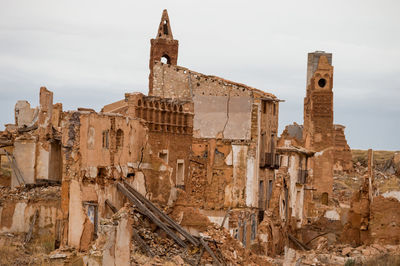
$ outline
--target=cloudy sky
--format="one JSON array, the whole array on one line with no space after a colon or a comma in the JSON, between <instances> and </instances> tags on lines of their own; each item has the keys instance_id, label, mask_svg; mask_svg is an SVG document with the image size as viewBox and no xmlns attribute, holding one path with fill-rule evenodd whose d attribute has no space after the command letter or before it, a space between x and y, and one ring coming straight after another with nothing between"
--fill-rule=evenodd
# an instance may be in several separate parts
<instances>
[{"instance_id":1,"label":"cloudy sky","mask_svg":"<svg viewBox=\"0 0 400 266\"><path fill-rule=\"evenodd\" d=\"M301 124L303 120L303 99L305 93L307 53L318 49L333 53L334 77L334 98L335 122L346 126L347 140L352 148L400 150L400 1L369 1L232 1L80 1L0 0L0 131L5 123L14 123L13 109L17 100L26 99L34 106L38 105L39 87L45 86L54 92L54 102L62 102L65 111L87 106L99 111L103 105L122 99L125 92L139 91L147 94L150 39L155 37L163 8L167 7L174 36L180 42L178 64L202 73L216 75L270 92L285 100L280 106L280 131L288 124L295 122Z\"/></svg>"}]
</instances>

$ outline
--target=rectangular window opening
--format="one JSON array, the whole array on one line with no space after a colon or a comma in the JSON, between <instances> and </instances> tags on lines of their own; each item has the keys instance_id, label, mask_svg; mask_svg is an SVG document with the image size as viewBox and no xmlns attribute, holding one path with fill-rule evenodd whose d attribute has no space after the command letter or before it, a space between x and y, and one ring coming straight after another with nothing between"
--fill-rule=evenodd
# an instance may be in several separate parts
<instances>
[{"instance_id":1,"label":"rectangular window opening","mask_svg":"<svg viewBox=\"0 0 400 266\"><path fill-rule=\"evenodd\" d=\"M161 158L164 162L168 164L168 150L163 150L159 152L159 158Z\"/></svg>"},{"instance_id":2,"label":"rectangular window opening","mask_svg":"<svg viewBox=\"0 0 400 266\"><path fill-rule=\"evenodd\" d=\"M109 130L105 130L104 132L103 130L102 136L103 144L103 148L108 149L109 147Z\"/></svg>"},{"instance_id":3,"label":"rectangular window opening","mask_svg":"<svg viewBox=\"0 0 400 266\"><path fill-rule=\"evenodd\" d=\"M266 101L263 100L262 103L262 109L264 114L266 114L266 112L267 106Z\"/></svg>"},{"instance_id":4,"label":"rectangular window opening","mask_svg":"<svg viewBox=\"0 0 400 266\"><path fill-rule=\"evenodd\" d=\"M176 186L182 188L184 188L184 160L180 159L177 160L176 175Z\"/></svg>"}]
</instances>

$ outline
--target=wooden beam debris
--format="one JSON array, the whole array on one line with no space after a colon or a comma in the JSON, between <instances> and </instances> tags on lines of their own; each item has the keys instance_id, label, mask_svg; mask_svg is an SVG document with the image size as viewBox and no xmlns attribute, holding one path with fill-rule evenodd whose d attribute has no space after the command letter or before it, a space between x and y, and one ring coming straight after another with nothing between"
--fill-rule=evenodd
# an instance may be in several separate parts
<instances>
[{"instance_id":1,"label":"wooden beam debris","mask_svg":"<svg viewBox=\"0 0 400 266\"><path fill-rule=\"evenodd\" d=\"M154 213L160 217L165 223L173 228L194 245L197 246L201 243L183 228L167 215L163 212L150 201L137 191L125 181L123 181L124 186L135 196L148 208Z\"/></svg>"},{"instance_id":2,"label":"wooden beam debris","mask_svg":"<svg viewBox=\"0 0 400 266\"><path fill-rule=\"evenodd\" d=\"M112 211L114 213L116 213L118 211L116 207L107 199L105 201L105 205L109 207Z\"/></svg>"},{"instance_id":3,"label":"wooden beam debris","mask_svg":"<svg viewBox=\"0 0 400 266\"><path fill-rule=\"evenodd\" d=\"M222 265L218 258L217 258L215 254L204 240L203 238L200 238L200 241L202 245L209 254L210 254L214 261L218 266L221 265Z\"/></svg>"},{"instance_id":4,"label":"wooden beam debris","mask_svg":"<svg viewBox=\"0 0 400 266\"><path fill-rule=\"evenodd\" d=\"M306 251L306 250L310 250L310 248L309 248L293 236L290 234L288 234L289 239L295 244L303 250Z\"/></svg>"},{"instance_id":5,"label":"wooden beam debris","mask_svg":"<svg viewBox=\"0 0 400 266\"><path fill-rule=\"evenodd\" d=\"M129 199L133 204L151 220L158 226L162 229L173 239L180 245L185 248L187 247L186 243L177 235L170 229L156 216L134 195L128 190L119 182L117 182L117 189Z\"/></svg>"},{"instance_id":6,"label":"wooden beam debris","mask_svg":"<svg viewBox=\"0 0 400 266\"><path fill-rule=\"evenodd\" d=\"M199 257L195 265L197 266L200 265L201 259L204 253L204 246L201 246L201 248L200 252Z\"/></svg>"},{"instance_id":7,"label":"wooden beam debris","mask_svg":"<svg viewBox=\"0 0 400 266\"><path fill-rule=\"evenodd\" d=\"M31 240L33 233L34 226L39 215L39 214L38 210L36 210L32 219L29 230L26 236L25 240L25 244L30 242L29 241Z\"/></svg>"},{"instance_id":8,"label":"wooden beam debris","mask_svg":"<svg viewBox=\"0 0 400 266\"><path fill-rule=\"evenodd\" d=\"M134 240L148 256L153 257L154 257L154 253L151 251L149 247L142 238L141 238L136 229L133 228L133 238Z\"/></svg>"},{"instance_id":9,"label":"wooden beam debris","mask_svg":"<svg viewBox=\"0 0 400 266\"><path fill-rule=\"evenodd\" d=\"M223 228L226 221L226 220L230 214L231 210L231 207L229 207L224 217L220 227L222 229Z\"/></svg>"}]
</instances>

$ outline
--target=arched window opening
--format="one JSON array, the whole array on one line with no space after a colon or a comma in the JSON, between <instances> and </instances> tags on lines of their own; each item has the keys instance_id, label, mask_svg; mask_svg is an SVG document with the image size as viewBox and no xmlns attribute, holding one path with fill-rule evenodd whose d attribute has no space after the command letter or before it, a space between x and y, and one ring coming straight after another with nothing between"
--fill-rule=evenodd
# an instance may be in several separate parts
<instances>
[{"instance_id":1,"label":"arched window opening","mask_svg":"<svg viewBox=\"0 0 400 266\"><path fill-rule=\"evenodd\" d=\"M162 56L160 61L164 64L170 64L170 57L167 55L165 54Z\"/></svg>"},{"instance_id":2,"label":"arched window opening","mask_svg":"<svg viewBox=\"0 0 400 266\"><path fill-rule=\"evenodd\" d=\"M166 35L170 34L168 32L168 27L167 20L164 20L163 25L163 31L165 35Z\"/></svg>"},{"instance_id":3,"label":"arched window opening","mask_svg":"<svg viewBox=\"0 0 400 266\"><path fill-rule=\"evenodd\" d=\"M324 88L327 82L326 81L324 78L320 78L322 79L319 79L318 84L321 88Z\"/></svg>"},{"instance_id":4,"label":"arched window opening","mask_svg":"<svg viewBox=\"0 0 400 266\"><path fill-rule=\"evenodd\" d=\"M123 146L123 142L124 134L122 130L120 129L118 129L116 135L116 147L117 149L121 149Z\"/></svg>"}]
</instances>

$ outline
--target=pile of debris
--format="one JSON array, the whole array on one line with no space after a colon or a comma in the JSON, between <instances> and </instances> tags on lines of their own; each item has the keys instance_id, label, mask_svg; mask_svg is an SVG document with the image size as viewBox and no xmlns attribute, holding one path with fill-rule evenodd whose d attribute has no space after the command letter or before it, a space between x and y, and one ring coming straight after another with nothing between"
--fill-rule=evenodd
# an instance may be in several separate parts
<instances>
[{"instance_id":1,"label":"pile of debris","mask_svg":"<svg viewBox=\"0 0 400 266\"><path fill-rule=\"evenodd\" d=\"M283 265L377 265L377 262L381 262L378 265L400 265L400 245L382 245L374 244L369 246L360 246L356 248L346 245L326 246L322 248L313 250L305 251L294 250L289 248L285 249L285 255L282 261Z\"/></svg>"},{"instance_id":2,"label":"pile of debris","mask_svg":"<svg viewBox=\"0 0 400 266\"><path fill-rule=\"evenodd\" d=\"M224 265L269 265L274 261L270 258L253 254L250 250L243 247L242 243L232 237L226 229L218 225L210 225L197 236L193 236L156 206L127 184L117 183L118 188L134 204L127 204L113 215L111 219L101 219L97 240L92 246L85 261L89 262L99 261L103 264L109 260L113 260L116 264L117 254L112 259L111 252L123 254L129 251L131 265L160 265L171 261L177 265L203 265L207 264ZM128 248L123 243L123 239L119 235L120 228L131 237ZM105 203L116 211L111 202ZM129 226L127 230L125 224Z\"/></svg>"},{"instance_id":3,"label":"pile of debris","mask_svg":"<svg viewBox=\"0 0 400 266\"><path fill-rule=\"evenodd\" d=\"M50 201L54 200L59 201L60 199L60 186L56 185L50 185L48 186L37 186L33 187L23 186L12 189L9 187L0 187L0 201L11 200L29 200L31 203L37 200L46 201Z\"/></svg>"},{"instance_id":4,"label":"pile of debris","mask_svg":"<svg viewBox=\"0 0 400 266\"><path fill-rule=\"evenodd\" d=\"M130 259L131 265L163 265L170 261L174 265L203 265L207 264L226 265L267 265L271 264L275 261L268 257L253 254L249 249L244 248L242 244L231 236L227 230L216 225L208 227L197 239L205 244L197 246L187 242L187 247L183 247L167 236L163 231L158 228L145 216L138 212L134 205L127 208L123 208L116 213L111 219L102 219L99 231L106 234L110 231L109 226L116 227L123 217L128 214L133 222L132 228L134 231L131 243L131 250ZM104 252L107 252L107 241L105 241L106 235L101 235L88 253L93 256L102 257L104 262Z\"/></svg>"},{"instance_id":5,"label":"pile of debris","mask_svg":"<svg viewBox=\"0 0 400 266\"><path fill-rule=\"evenodd\" d=\"M358 190L362 185L367 174L368 168L361 163L363 162L357 161L354 164L354 172L350 173L334 174L334 181L333 188L334 198L340 203L349 204L354 192ZM378 167L373 170L374 174L374 180L377 190L377 194L383 194L387 192L394 191L398 191L400 187L400 175L395 172L389 170L379 169ZM391 160L386 162L392 162L392 158Z\"/></svg>"}]
</instances>

